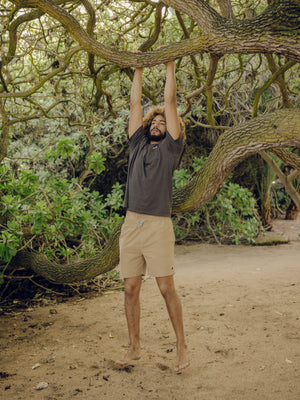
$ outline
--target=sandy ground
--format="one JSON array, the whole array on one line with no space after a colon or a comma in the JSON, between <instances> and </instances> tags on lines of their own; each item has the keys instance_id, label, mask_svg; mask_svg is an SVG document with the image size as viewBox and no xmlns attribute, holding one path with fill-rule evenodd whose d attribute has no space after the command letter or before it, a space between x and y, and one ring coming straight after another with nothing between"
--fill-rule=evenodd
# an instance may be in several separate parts
<instances>
[{"instance_id":1,"label":"sandy ground","mask_svg":"<svg viewBox=\"0 0 300 400\"><path fill-rule=\"evenodd\" d=\"M296 221L277 221L276 229L287 233L292 240L287 244L267 247L237 246L224 246L200 244L176 246L176 283L183 305L187 342L190 350L191 366L181 376L172 372L175 358L174 336L163 301L153 279L146 279L143 284L141 298L142 317L141 330L143 357L135 366L122 371L115 369L113 361L126 352L127 331L123 308L123 292L117 292L86 300L73 299L63 304L51 303L47 306L23 311L12 315L2 315L0 321L0 398L7 399L110 399L115 400L134 399L277 400L300 400L300 219ZM37 391L39 385L46 388Z\"/></svg>"}]
</instances>

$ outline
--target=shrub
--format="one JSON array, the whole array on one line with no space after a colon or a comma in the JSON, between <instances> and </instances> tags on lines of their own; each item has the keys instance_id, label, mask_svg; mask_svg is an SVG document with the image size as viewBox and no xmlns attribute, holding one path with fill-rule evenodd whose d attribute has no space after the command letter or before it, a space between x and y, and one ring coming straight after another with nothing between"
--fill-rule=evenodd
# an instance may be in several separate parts
<instances>
[{"instance_id":1,"label":"shrub","mask_svg":"<svg viewBox=\"0 0 300 400\"><path fill-rule=\"evenodd\" d=\"M57 261L67 261L72 257L89 257L94 255L103 245L112 231L122 219L118 213L123 201L123 186L117 183L113 186L110 194L105 198L97 192L79 186L76 179L69 181L58 177L54 177L46 182L41 184L33 172L26 170L20 172L18 177L14 177L7 167L1 167L0 172L1 178L0 185L1 198L0 203L1 223L0 250L0 257L7 263L21 247L34 249L38 251L45 252L48 257Z\"/></svg>"},{"instance_id":2,"label":"shrub","mask_svg":"<svg viewBox=\"0 0 300 400\"><path fill-rule=\"evenodd\" d=\"M226 181L218 194L209 202L197 211L183 215L179 215L173 216L174 229L176 238L178 242L185 240L213 240L219 243L230 243L239 244L242 242L253 242L261 227L256 205L256 201L249 190L229 181ZM175 172L173 182L175 188L180 188L187 182L189 174L187 170L182 169ZM196 158L193 163L193 170L195 171L203 165L204 159Z\"/></svg>"}]
</instances>

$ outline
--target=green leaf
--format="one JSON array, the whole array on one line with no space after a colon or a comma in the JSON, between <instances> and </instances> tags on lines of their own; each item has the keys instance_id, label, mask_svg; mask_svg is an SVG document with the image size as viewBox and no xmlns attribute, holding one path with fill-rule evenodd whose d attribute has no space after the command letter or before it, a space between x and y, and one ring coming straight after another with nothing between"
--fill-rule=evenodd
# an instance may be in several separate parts
<instances>
[{"instance_id":1,"label":"green leaf","mask_svg":"<svg viewBox=\"0 0 300 400\"><path fill-rule=\"evenodd\" d=\"M101 174L101 172L105 171L105 167L104 162L105 164L106 159L102 157L102 155L94 151L90 157L88 157L88 164L89 162L88 168L89 170L93 170L96 174Z\"/></svg>"}]
</instances>

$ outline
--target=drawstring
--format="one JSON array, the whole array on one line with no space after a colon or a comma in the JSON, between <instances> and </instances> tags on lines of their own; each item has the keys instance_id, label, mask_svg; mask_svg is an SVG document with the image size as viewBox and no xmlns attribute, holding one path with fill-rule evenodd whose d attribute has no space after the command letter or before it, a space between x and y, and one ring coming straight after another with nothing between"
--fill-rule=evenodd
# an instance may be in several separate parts
<instances>
[{"instance_id":1,"label":"drawstring","mask_svg":"<svg viewBox=\"0 0 300 400\"><path fill-rule=\"evenodd\" d=\"M137 223L137 227L140 228L143 226L144 222L148 221L146 220L148 219L142 219L144 220L139 220Z\"/></svg>"}]
</instances>

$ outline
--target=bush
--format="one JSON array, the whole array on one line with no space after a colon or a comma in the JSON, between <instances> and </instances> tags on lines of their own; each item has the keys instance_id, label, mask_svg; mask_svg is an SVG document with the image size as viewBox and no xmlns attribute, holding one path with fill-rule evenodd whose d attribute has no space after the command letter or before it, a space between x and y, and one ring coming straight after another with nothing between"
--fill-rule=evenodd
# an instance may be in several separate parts
<instances>
[{"instance_id":1,"label":"bush","mask_svg":"<svg viewBox=\"0 0 300 400\"><path fill-rule=\"evenodd\" d=\"M183 215L177 215L173 217L173 221L176 240L179 242L183 240L203 240L210 241L212 239L218 243L230 243L239 244L243 242L253 242L261 227L256 205L256 201L249 190L231 182L226 181L218 194L213 199L200 209L194 212ZM175 188L180 188L186 183L189 175L187 170L182 169L175 172L173 182ZM195 171L203 165L204 159L196 158L193 163L193 171Z\"/></svg>"},{"instance_id":2,"label":"bush","mask_svg":"<svg viewBox=\"0 0 300 400\"><path fill-rule=\"evenodd\" d=\"M111 192L105 198L97 192L79 186L76 179L68 180L55 176L42 182L34 172L26 169L17 174L4 165L0 170L0 191L1 195L0 206L0 221L1 225L0 246L0 258L7 264L20 248L29 248L45 253L49 259L59 262L69 262L71 258L79 257L86 258L93 256L104 244L113 230L123 219L119 212L122 207L123 199L123 186L118 183L114 184ZM225 182L224 187L208 204L195 212L173 217L175 234L178 241L187 240L214 240L221 243L227 242L239 244L243 241L252 242L256 236L260 227L254 198L248 190L230 182ZM186 169L176 170L174 176L174 188L180 188L187 182L190 174ZM194 158L192 172L203 166L204 158Z\"/></svg>"},{"instance_id":3,"label":"bush","mask_svg":"<svg viewBox=\"0 0 300 400\"><path fill-rule=\"evenodd\" d=\"M123 186L117 183L113 186L110 194L105 198L97 192L79 186L76 179L70 181L55 177L42 184L33 172L26 170L20 172L18 176L14 177L7 167L1 167L0 172L1 179L0 184L1 199L0 204L1 221L0 256L3 261L8 262L20 248L30 248L43 252L51 259L60 262L69 261L71 257L91 257L101 248L114 228L123 220L117 211L121 208L123 201Z\"/></svg>"}]
</instances>

